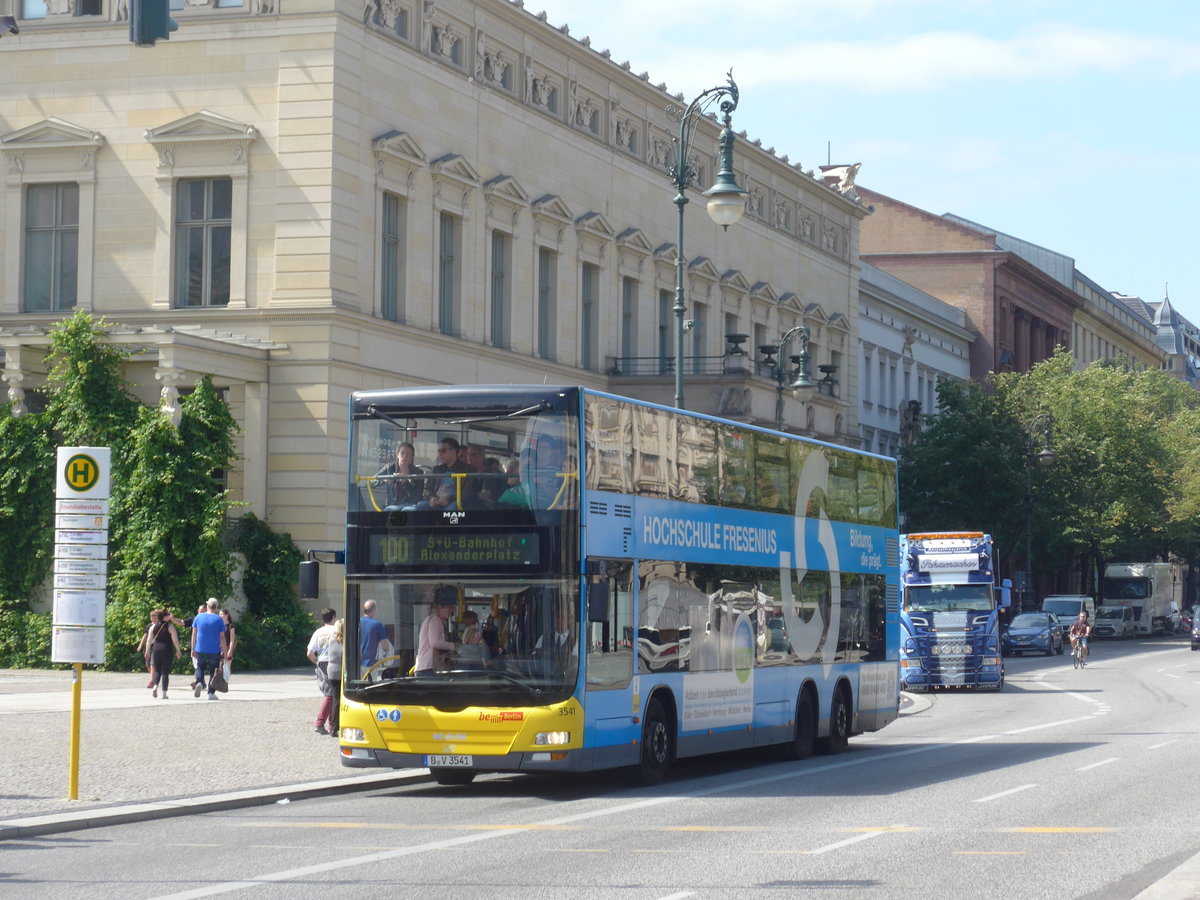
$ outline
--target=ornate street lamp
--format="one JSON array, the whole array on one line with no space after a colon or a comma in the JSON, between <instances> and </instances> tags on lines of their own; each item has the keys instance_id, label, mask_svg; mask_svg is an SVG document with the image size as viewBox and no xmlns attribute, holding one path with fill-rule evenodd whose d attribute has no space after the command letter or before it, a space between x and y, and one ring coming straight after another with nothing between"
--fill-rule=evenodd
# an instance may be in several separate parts
<instances>
[{"instance_id":1,"label":"ornate street lamp","mask_svg":"<svg viewBox=\"0 0 1200 900\"><path fill-rule=\"evenodd\" d=\"M1032 476L1035 459L1038 465L1047 467L1053 464L1055 457L1051 445L1053 419L1050 413L1036 415L1027 425L1027 444L1026 467L1027 481L1025 499L1026 527L1025 556L1025 576L1021 594L1021 611L1025 610L1028 604L1028 595L1033 587L1032 564L1032 515L1033 509ZM1042 449L1034 455L1034 436L1039 430L1042 436Z\"/></svg>"},{"instance_id":2,"label":"ornate street lamp","mask_svg":"<svg viewBox=\"0 0 1200 900\"><path fill-rule=\"evenodd\" d=\"M764 356L763 364L771 369L771 374L776 383L776 407L775 424L776 430L782 430L783 406L783 393L786 388L792 390L794 397L801 391L813 389L817 383L812 381L810 371L810 355L808 347L810 339L810 331L807 324L801 324L792 328L785 333L777 345L761 345L758 349ZM788 358L786 351L788 342L797 336L800 343L800 350L798 354L792 355L790 359L794 366L790 371L783 361Z\"/></svg>"},{"instance_id":3,"label":"ornate street lamp","mask_svg":"<svg viewBox=\"0 0 1200 900\"><path fill-rule=\"evenodd\" d=\"M684 224L684 208L688 202L686 192L696 173L688 162L696 124L710 104L723 96L719 107L723 115L723 127L719 139L719 168L713 186L704 192L710 218L725 229L740 220L745 211L745 192L737 185L732 168L732 153L735 138L731 129L731 114L738 104L738 90L730 72L727 76L728 84L711 88L701 93L682 111L674 105L667 108L667 115L679 121L680 130L675 150L674 164L668 168L668 176L679 192L673 200L678 209L678 225L675 304L673 310L675 317L675 390L674 403L676 408L683 408L684 333L687 329L684 283L685 271L685 258L683 250Z\"/></svg>"}]
</instances>

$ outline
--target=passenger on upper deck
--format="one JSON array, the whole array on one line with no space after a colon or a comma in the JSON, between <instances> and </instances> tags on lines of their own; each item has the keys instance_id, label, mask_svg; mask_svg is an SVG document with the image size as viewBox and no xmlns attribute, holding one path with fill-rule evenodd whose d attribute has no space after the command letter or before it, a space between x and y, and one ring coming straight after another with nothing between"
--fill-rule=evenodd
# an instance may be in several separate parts
<instances>
[{"instance_id":1,"label":"passenger on upper deck","mask_svg":"<svg viewBox=\"0 0 1200 900\"><path fill-rule=\"evenodd\" d=\"M454 437L444 437L439 441L437 452L439 462L430 471L439 477L428 479L425 486L426 497L413 508L420 509L458 509L459 488L457 482L464 479L454 478L454 474L467 474L470 468L460 459L460 445Z\"/></svg>"},{"instance_id":2,"label":"passenger on upper deck","mask_svg":"<svg viewBox=\"0 0 1200 900\"><path fill-rule=\"evenodd\" d=\"M402 442L397 445L394 461L383 468L378 474L379 482L386 487L387 494L386 509L392 510L410 507L421 501L426 479L419 477L425 474L425 470L414 464L414 448L410 442Z\"/></svg>"},{"instance_id":3,"label":"passenger on upper deck","mask_svg":"<svg viewBox=\"0 0 1200 900\"><path fill-rule=\"evenodd\" d=\"M518 484L506 490L499 500L500 505L526 507L537 509L560 509L573 505L575 487L567 482L577 475L577 465L573 456L564 458L562 442L557 438L545 434L532 439L522 453L521 467L522 477Z\"/></svg>"}]
</instances>

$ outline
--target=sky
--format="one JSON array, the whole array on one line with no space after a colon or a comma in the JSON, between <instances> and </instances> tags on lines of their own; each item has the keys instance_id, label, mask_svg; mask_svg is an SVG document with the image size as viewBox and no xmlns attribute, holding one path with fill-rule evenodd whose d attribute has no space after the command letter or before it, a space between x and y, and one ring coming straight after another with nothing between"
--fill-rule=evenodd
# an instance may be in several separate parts
<instances>
[{"instance_id":1,"label":"sky","mask_svg":"<svg viewBox=\"0 0 1200 900\"><path fill-rule=\"evenodd\" d=\"M688 100L723 82L730 68L741 95L732 125L808 170L823 164L862 163L856 183L936 214L951 213L1074 258L1076 268L1110 291L1158 300L1167 295L1177 310L1200 326L1200 254L1195 223L1200 206L1200 3L1190 0L746 0L524 0L527 12L547 11L547 22L604 51Z\"/></svg>"}]
</instances>

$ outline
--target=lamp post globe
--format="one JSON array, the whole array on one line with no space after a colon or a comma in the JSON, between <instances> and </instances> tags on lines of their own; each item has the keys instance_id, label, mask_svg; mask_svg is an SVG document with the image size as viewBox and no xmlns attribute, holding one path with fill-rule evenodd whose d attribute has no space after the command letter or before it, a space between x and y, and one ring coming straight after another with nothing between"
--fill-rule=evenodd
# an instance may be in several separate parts
<instances>
[{"instance_id":1,"label":"lamp post globe","mask_svg":"<svg viewBox=\"0 0 1200 900\"><path fill-rule=\"evenodd\" d=\"M710 218L725 229L739 221L745 213L745 193L737 184L732 168L732 151L735 140L731 127L731 114L738 104L738 88L729 73L726 84L711 88L701 93L682 111L673 105L666 112L674 118L677 114L680 127L674 162L668 169L668 174L677 191L674 201L678 211L677 231L675 303L672 310L675 318L674 374L675 378L674 404L676 408L684 408L683 376L684 362L684 334L687 329L685 296L684 209L689 201L686 192L696 174L689 161L696 124L709 104L721 97L720 109L723 115L723 127L719 140L719 169L713 186L704 192Z\"/></svg>"}]
</instances>

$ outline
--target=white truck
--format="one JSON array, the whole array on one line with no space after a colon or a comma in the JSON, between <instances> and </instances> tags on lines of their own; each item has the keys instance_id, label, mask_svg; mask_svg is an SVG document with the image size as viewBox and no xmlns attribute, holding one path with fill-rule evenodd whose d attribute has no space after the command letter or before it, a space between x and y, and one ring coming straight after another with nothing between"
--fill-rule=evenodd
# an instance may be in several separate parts
<instances>
[{"instance_id":1,"label":"white truck","mask_svg":"<svg viewBox=\"0 0 1200 900\"><path fill-rule=\"evenodd\" d=\"M1137 635L1172 634L1177 626L1178 611L1182 608L1183 579L1180 566L1162 561L1141 563L1119 563L1107 565L1102 585L1101 605L1108 607L1132 607Z\"/></svg>"}]
</instances>

